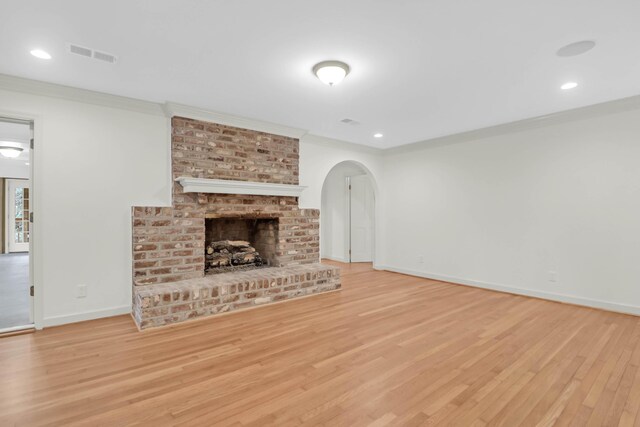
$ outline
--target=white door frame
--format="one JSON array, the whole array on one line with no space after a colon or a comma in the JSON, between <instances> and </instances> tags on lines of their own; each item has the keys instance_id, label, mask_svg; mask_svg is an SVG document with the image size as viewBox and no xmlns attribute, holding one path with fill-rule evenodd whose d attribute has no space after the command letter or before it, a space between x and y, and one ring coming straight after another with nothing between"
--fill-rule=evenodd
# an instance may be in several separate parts
<instances>
[{"instance_id":1,"label":"white door frame","mask_svg":"<svg viewBox=\"0 0 640 427\"><path fill-rule=\"evenodd\" d=\"M346 246L345 251L346 258L348 263L352 263L352 241L351 219L352 215L351 198L351 176L347 176L345 189L346 193L346 216L344 221L345 225L345 229L346 235L345 242Z\"/></svg>"},{"instance_id":2,"label":"white door frame","mask_svg":"<svg viewBox=\"0 0 640 427\"><path fill-rule=\"evenodd\" d=\"M3 253L8 255L9 251L9 222L7 219L3 224ZM9 208L8 195L8 185L6 177L3 184L3 199L2 201L5 214L8 215Z\"/></svg>"},{"instance_id":3,"label":"white door frame","mask_svg":"<svg viewBox=\"0 0 640 427\"><path fill-rule=\"evenodd\" d=\"M30 211L34 218L34 222L30 224L29 261L29 269L30 283L33 287L34 295L31 300L33 323L36 329L43 329L43 322L44 307L43 300L43 267L42 258L43 254L42 247L42 229L37 225L42 224L42 216L41 209L43 197L40 193L42 174L42 150L37 148L42 146L43 140L42 117L37 114L14 111L0 110L0 121L8 121L24 123L32 126L32 137L34 142L30 151L30 173L29 177L30 187Z\"/></svg>"},{"instance_id":4,"label":"white door frame","mask_svg":"<svg viewBox=\"0 0 640 427\"><path fill-rule=\"evenodd\" d=\"M30 247L30 243L15 243L13 236L15 228L15 203L14 196L16 187L30 188L29 179L23 179L7 178L5 181L5 203L6 221L5 238L7 246L5 252L11 253L14 252L28 252ZM30 208L28 208L28 212L30 212Z\"/></svg>"}]
</instances>

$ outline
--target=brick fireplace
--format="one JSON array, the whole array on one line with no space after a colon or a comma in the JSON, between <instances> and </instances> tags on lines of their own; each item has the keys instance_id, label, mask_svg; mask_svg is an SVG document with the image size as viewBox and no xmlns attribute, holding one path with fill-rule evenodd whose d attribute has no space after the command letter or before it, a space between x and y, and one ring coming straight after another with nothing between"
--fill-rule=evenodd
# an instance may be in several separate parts
<instances>
[{"instance_id":1,"label":"brick fireplace","mask_svg":"<svg viewBox=\"0 0 640 427\"><path fill-rule=\"evenodd\" d=\"M299 167L297 139L174 116L172 120L172 150L173 201L171 207L136 207L132 209L133 233L133 306L134 318L140 328L169 324L192 318L224 312L340 288L339 269L319 264L319 211L315 209L299 209L297 197L247 194L226 194L187 192L176 180L182 177L278 184L298 186ZM262 262L251 265L247 262L256 252ZM229 265L223 259L228 255Z\"/></svg>"}]
</instances>

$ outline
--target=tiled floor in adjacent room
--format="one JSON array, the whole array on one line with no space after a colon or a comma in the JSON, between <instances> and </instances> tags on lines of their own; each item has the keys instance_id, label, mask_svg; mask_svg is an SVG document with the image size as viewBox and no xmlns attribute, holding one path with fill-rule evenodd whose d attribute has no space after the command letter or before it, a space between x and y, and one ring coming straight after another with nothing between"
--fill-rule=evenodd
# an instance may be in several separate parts
<instances>
[{"instance_id":1,"label":"tiled floor in adjacent room","mask_svg":"<svg viewBox=\"0 0 640 427\"><path fill-rule=\"evenodd\" d=\"M29 264L29 257L28 253L0 254L0 329L30 324L29 313L29 278L28 274Z\"/></svg>"}]
</instances>

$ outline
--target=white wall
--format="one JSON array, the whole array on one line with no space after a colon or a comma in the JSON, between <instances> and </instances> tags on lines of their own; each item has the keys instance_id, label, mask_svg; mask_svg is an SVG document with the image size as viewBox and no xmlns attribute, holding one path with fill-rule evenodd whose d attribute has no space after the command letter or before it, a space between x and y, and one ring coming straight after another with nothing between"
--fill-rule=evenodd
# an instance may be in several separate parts
<instances>
[{"instance_id":1,"label":"white wall","mask_svg":"<svg viewBox=\"0 0 640 427\"><path fill-rule=\"evenodd\" d=\"M322 206L322 192L324 181L335 166L349 160L359 166L371 179L376 199L375 227L374 236L381 235L384 226L384 222L377 220L380 216L380 207L384 201L384 195L379 191L378 180L382 173L382 151L380 150L321 137L310 135L304 135L300 140L300 184L307 187L299 199L300 206L304 208L313 208L321 210L321 256L337 259L345 258L343 248L341 256L339 248L344 247L345 225L334 224L330 227L322 224L325 210ZM380 241L376 236L374 252L374 264L379 264ZM327 240L326 233L332 233L335 237L324 247ZM336 209L340 209L339 205Z\"/></svg>"},{"instance_id":2,"label":"white wall","mask_svg":"<svg viewBox=\"0 0 640 427\"><path fill-rule=\"evenodd\" d=\"M302 194L300 198L300 207L320 209L321 205L322 187L325 179L334 166L345 161L352 161L359 164L376 180L381 173L382 163L381 150L366 147L312 135L305 135L300 140L300 185L309 187ZM373 186L378 186L376 181Z\"/></svg>"},{"instance_id":3,"label":"white wall","mask_svg":"<svg viewBox=\"0 0 640 427\"><path fill-rule=\"evenodd\" d=\"M131 301L131 205L164 205L170 202L169 146L167 120L159 109L144 107L135 103L121 102L124 108L116 108L46 96L5 90L0 90L0 115L36 118L34 177L35 202L34 253L38 270L34 272L43 319L37 319L43 326L129 312ZM76 298L77 284L88 284L87 298Z\"/></svg>"},{"instance_id":4,"label":"white wall","mask_svg":"<svg viewBox=\"0 0 640 427\"><path fill-rule=\"evenodd\" d=\"M12 159L0 158L0 177L6 178L29 179L29 167L23 162L18 162Z\"/></svg>"},{"instance_id":5,"label":"white wall","mask_svg":"<svg viewBox=\"0 0 640 427\"><path fill-rule=\"evenodd\" d=\"M366 174L363 169L351 163L340 163L333 168L328 175L324 183L322 190L321 219L321 257L343 262L348 262L348 235L349 231L348 222L349 218L348 213L348 194L346 181L347 177Z\"/></svg>"},{"instance_id":6,"label":"white wall","mask_svg":"<svg viewBox=\"0 0 640 427\"><path fill-rule=\"evenodd\" d=\"M0 119L0 141L9 143L6 145L14 146L23 150L16 158L8 158L0 155L0 177L11 178L28 179L30 175L29 167L26 163L30 161L30 150L29 150L31 135L30 126L26 123L15 123Z\"/></svg>"},{"instance_id":7,"label":"white wall","mask_svg":"<svg viewBox=\"0 0 640 427\"><path fill-rule=\"evenodd\" d=\"M386 224L384 261L388 269L419 275L640 314L640 133L640 109L590 117L517 132L431 148L413 148L386 153L381 188L386 200L382 214ZM557 272L557 281L550 281L550 272Z\"/></svg>"}]
</instances>

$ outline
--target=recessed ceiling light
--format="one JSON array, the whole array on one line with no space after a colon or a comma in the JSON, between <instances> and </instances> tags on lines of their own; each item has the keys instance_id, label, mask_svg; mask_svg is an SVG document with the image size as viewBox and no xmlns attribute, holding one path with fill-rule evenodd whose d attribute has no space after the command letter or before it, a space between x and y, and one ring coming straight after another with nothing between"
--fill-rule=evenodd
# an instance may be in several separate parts
<instances>
[{"instance_id":1,"label":"recessed ceiling light","mask_svg":"<svg viewBox=\"0 0 640 427\"><path fill-rule=\"evenodd\" d=\"M7 146L0 146L0 154L5 157L10 158L15 158L19 156L23 150L23 149L19 147Z\"/></svg>"},{"instance_id":2,"label":"recessed ceiling light","mask_svg":"<svg viewBox=\"0 0 640 427\"><path fill-rule=\"evenodd\" d=\"M568 82L564 84L561 87L562 90L568 90L576 88L578 85L578 83L574 82Z\"/></svg>"},{"instance_id":3,"label":"recessed ceiling light","mask_svg":"<svg viewBox=\"0 0 640 427\"><path fill-rule=\"evenodd\" d=\"M51 55L47 52L43 50L39 49L35 49L30 51L31 55L40 59L47 59L45 60L51 59Z\"/></svg>"},{"instance_id":4,"label":"recessed ceiling light","mask_svg":"<svg viewBox=\"0 0 640 427\"><path fill-rule=\"evenodd\" d=\"M594 48L596 44L595 41L588 40L581 41L569 44L561 48L556 52L557 56L562 57L571 57L580 55L585 53L589 51Z\"/></svg>"},{"instance_id":5,"label":"recessed ceiling light","mask_svg":"<svg viewBox=\"0 0 640 427\"><path fill-rule=\"evenodd\" d=\"M339 84L347 76L350 71L349 67L345 62L333 61L324 61L317 64L313 67L313 73L317 76L319 80L326 84L331 86Z\"/></svg>"},{"instance_id":6,"label":"recessed ceiling light","mask_svg":"<svg viewBox=\"0 0 640 427\"><path fill-rule=\"evenodd\" d=\"M382 138L383 136L383 134L381 133L376 133L372 136L374 136L374 138Z\"/></svg>"}]
</instances>

